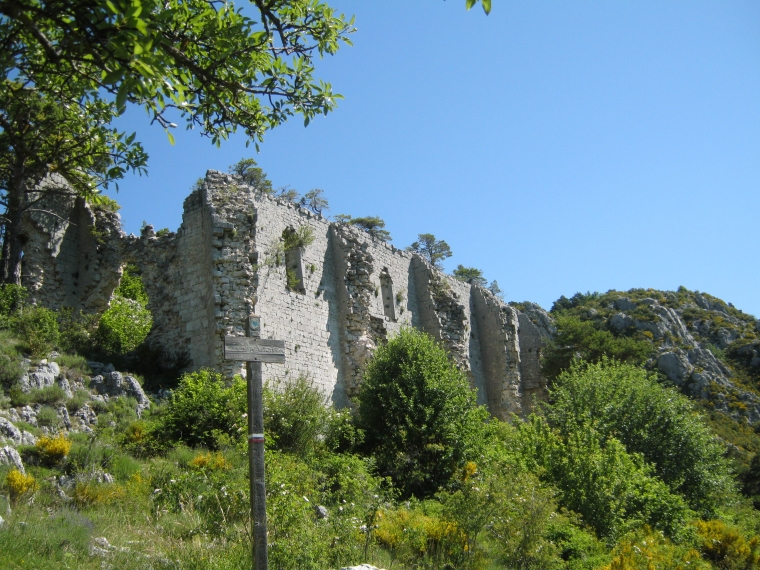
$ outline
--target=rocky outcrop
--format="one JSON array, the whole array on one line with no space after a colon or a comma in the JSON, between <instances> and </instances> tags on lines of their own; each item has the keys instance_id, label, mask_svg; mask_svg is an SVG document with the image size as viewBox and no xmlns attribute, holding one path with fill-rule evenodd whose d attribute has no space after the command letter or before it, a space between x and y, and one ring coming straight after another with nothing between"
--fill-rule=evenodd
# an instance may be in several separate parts
<instances>
[{"instance_id":1,"label":"rocky outcrop","mask_svg":"<svg viewBox=\"0 0 760 570\"><path fill-rule=\"evenodd\" d=\"M9 465L15 468L23 474L25 474L25 469L21 458L17 450L9 446L0 448L0 465Z\"/></svg>"},{"instance_id":2,"label":"rocky outcrop","mask_svg":"<svg viewBox=\"0 0 760 570\"><path fill-rule=\"evenodd\" d=\"M90 388L96 391L98 394L110 397L116 397L125 396L134 398L137 402L137 411L139 416L144 409L150 408L150 401L144 392L138 381L134 377L127 375L122 375L120 372L115 371L104 374L104 376L98 375L92 377L90 381Z\"/></svg>"}]
</instances>

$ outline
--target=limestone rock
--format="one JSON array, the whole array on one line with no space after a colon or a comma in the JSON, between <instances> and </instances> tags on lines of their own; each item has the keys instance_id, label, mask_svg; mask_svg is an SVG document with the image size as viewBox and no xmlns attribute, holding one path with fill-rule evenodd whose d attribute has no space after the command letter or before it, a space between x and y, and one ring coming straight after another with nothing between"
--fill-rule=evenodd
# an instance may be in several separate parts
<instances>
[{"instance_id":1,"label":"limestone rock","mask_svg":"<svg viewBox=\"0 0 760 570\"><path fill-rule=\"evenodd\" d=\"M25 474L25 470L20 456L18 452L14 447L6 446L0 449L0 465L10 465L14 467L23 474Z\"/></svg>"},{"instance_id":2,"label":"limestone rock","mask_svg":"<svg viewBox=\"0 0 760 570\"><path fill-rule=\"evenodd\" d=\"M315 507L315 513L318 519L327 519L329 514L328 509L321 505L319 505Z\"/></svg>"},{"instance_id":3,"label":"limestone rock","mask_svg":"<svg viewBox=\"0 0 760 570\"><path fill-rule=\"evenodd\" d=\"M21 408L20 415L21 420L34 426L37 426L37 415L36 410L28 405Z\"/></svg>"},{"instance_id":4,"label":"limestone rock","mask_svg":"<svg viewBox=\"0 0 760 570\"><path fill-rule=\"evenodd\" d=\"M115 397L126 396L134 398L138 403L138 414L150 406L150 401L144 392L138 381L132 376L123 376L120 372L115 371L104 374L104 376L98 375L92 377L90 383L90 387L98 392L100 396Z\"/></svg>"},{"instance_id":5,"label":"limestone rock","mask_svg":"<svg viewBox=\"0 0 760 570\"><path fill-rule=\"evenodd\" d=\"M22 434L20 430L12 423L7 419L3 417L0 417L0 436L1 436L12 441L18 446L22 441Z\"/></svg>"},{"instance_id":6,"label":"limestone rock","mask_svg":"<svg viewBox=\"0 0 760 570\"><path fill-rule=\"evenodd\" d=\"M662 372L674 383L680 387L684 385L692 373L693 368L685 354L679 348L674 351L661 354L657 362L658 369Z\"/></svg>"},{"instance_id":7,"label":"limestone rock","mask_svg":"<svg viewBox=\"0 0 760 570\"><path fill-rule=\"evenodd\" d=\"M96 414L92 408L87 404L85 404L77 410L72 414L73 417L79 419L83 426L89 426L97 424L98 419Z\"/></svg>"},{"instance_id":8,"label":"limestone rock","mask_svg":"<svg viewBox=\"0 0 760 570\"><path fill-rule=\"evenodd\" d=\"M34 435L29 432L24 430L21 435L21 445L33 446L37 443L37 439Z\"/></svg>"},{"instance_id":9,"label":"limestone rock","mask_svg":"<svg viewBox=\"0 0 760 570\"><path fill-rule=\"evenodd\" d=\"M20 388L27 393L33 389L40 389L54 385L60 374L60 368L58 364L54 362L47 363L47 360L42 360L33 370L22 376L19 382Z\"/></svg>"},{"instance_id":10,"label":"limestone rock","mask_svg":"<svg viewBox=\"0 0 760 570\"><path fill-rule=\"evenodd\" d=\"M611 329L619 333L624 331L631 327L637 326L635 320L624 313L620 312L610 317L608 324Z\"/></svg>"}]
</instances>

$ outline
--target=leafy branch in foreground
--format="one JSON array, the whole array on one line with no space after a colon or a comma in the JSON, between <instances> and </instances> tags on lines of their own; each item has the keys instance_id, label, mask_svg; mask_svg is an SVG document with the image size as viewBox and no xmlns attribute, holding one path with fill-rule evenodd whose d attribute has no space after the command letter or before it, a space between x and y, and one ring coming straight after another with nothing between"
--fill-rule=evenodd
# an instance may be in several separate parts
<instances>
[{"instance_id":1,"label":"leafy branch in foreground","mask_svg":"<svg viewBox=\"0 0 760 570\"><path fill-rule=\"evenodd\" d=\"M0 60L3 76L31 82L66 103L65 86L73 82L79 86L81 95L92 96L102 91L112 95L120 112L128 102L144 106L158 124L168 129L174 126L167 113L172 110L186 120L188 128L198 127L217 144L242 126L249 140L261 141L265 131L278 125L294 114L302 115L306 124L315 116L334 110L339 95L333 94L330 84L313 78L315 56L336 53L342 43L351 44L348 35L354 31L353 22L318 0L252 0L258 15L253 19L232 3L209 2L205 0L0 0L0 43L4 55Z\"/></svg>"}]
</instances>

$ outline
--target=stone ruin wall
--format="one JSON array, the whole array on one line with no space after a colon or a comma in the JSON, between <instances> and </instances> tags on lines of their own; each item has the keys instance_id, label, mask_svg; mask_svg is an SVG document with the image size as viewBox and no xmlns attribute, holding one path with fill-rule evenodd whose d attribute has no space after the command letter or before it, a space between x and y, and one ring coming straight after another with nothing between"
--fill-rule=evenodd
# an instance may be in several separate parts
<instances>
[{"instance_id":1,"label":"stone ruin wall","mask_svg":"<svg viewBox=\"0 0 760 570\"><path fill-rule=\"evenodd\" d=\"M57 214L33 213L24 228L28 238L24 260L24 281L34 301L56 309L66 305L87 313L104 311L127 263L139 266L155 322L147 342L171 354L188 359L188 370L214 366L230 375L244 370L244 363L223 360L223 337L227 334L243 335L247 315L253 311L262 316L262 338L285 339L286 365L263 364L265 379L286 379L307 375L338 406L346 406L358 388L364 366L378 345L407 325L424 330L445 346L478 394L478 401L500 418L529 410L534 396L543 397L546 387L538 369L542 338L537 327L527 318L480 287L468 285L431 267L421 256L403 251L349 225L334 223L300 206L255 191L233 176L209 170L204 182L185 200L182 226L177 231L158 237L149 225L137 236L123 234L118 215L91 209L80 200L54 198L48 209ZM303 249L287 253L278 265L272 260L285 231L297 230L304 225L312 229L314 241ZM300 278L296 292L288 289L286 264Z\"/></svg>"}]
</instances>

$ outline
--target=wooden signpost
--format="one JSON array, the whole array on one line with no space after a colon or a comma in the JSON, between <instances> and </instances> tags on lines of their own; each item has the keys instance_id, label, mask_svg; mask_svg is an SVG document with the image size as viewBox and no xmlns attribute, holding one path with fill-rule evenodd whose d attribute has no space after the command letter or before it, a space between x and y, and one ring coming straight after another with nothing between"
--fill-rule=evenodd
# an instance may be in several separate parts
<instances>
[{"instance_id":1,"label":"wooden signpost","mask_svg":"<svg viewBox=\"0 0 760 570\"><path fill-rule=\"evenodd\" d=\"M284 341L260 339L260 316L249 315L247 337L225 336L224 343L225 360L247 361L248 435L250 493L253 533L253 570L268 570L266 508L266 495L264 457L264 440L262 382L262 362L273 363L285 363L285 352Z\"/></svg>"}]
</instances>

